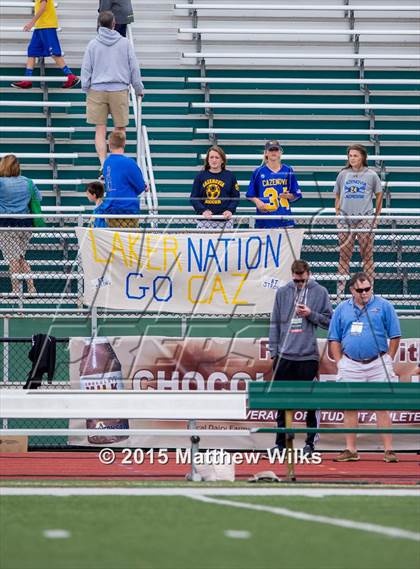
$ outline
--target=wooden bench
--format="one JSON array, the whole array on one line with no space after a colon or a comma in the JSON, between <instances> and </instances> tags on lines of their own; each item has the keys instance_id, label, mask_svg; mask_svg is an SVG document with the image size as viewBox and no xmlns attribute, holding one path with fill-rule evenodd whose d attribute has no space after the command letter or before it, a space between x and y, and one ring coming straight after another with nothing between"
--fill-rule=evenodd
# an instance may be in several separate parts
<instances>
[{"instance_id":1,"label":"wooden bench","mask_svg":"<svg viewBox=\"0 0 420 569\"><path fill-rule=\"evenodd\" d=\"M306 433L310 432L347 433L389 433L420 434L420 428L405 428L395 427L385 428L359 427L350 429L342 427L332 428L305 428L292 426L292 415L294 409L305 410L314 409L337 410L371 410L414 411L420 409L420 383L379 382L377 383L282 381L274 382L249 382L248 387L248 406L250 410L286 410L286 428L258 428L250 431L256 433ZM295 480L294 465L291 458L288 462L288 476L289 480ZM287 448L293 450L293 439L286 439Z\"/></svg>"},{"instance_id":2,"label":"wooden bench","mask_svg":"<svg viewBox=\"0 0 420 569\"><path fill-rule=\"evenodd\" d=\"M39 389L34 391L28 391L20 389L0 389L0 416L3 420L16 419L86 419L90 417L103 417L107 419L136 419L183 420L188 421L188 429L95 429L63 429L6 428L0 429L0 436L14 435L25 436L67 436L110 435L147 435L158 434L165 437L180 436L189 436L191 441L191 479L195 481L200 479L195 467L194 455L199 451L200 436L249 436L249 429L196 429L196 420L247 420L246 392L204 391L96 391Z\"/></svg>"}]
</instances>

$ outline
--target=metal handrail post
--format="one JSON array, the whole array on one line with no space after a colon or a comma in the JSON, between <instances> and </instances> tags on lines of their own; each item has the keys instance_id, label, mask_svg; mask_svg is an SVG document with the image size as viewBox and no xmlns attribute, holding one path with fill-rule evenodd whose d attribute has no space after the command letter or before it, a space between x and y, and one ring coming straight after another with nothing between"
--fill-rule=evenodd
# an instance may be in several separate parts
<instances>
[{"instance_id":1,"label":"metal handrail post","mask_svg":"<svg viewBox=\"0 0 420 569\"><path fill-rule=\"evenodd\" d=\"M144 125L142 128L142 138L144 142L144 156L149 178L150 184L150 190L152 206L154 215L158 215L158 198L156 190L156 185L154 176L152 160L150 151L150 147L148 137L147 129Z\"/></svg>"},{"instance_id":2,"label":"metal handrail post","mask_svg":"<svg viewBox=\"0 0 420 569\"><path fill-rule=\"evenodd\" d=\"M144 153L142 137L142 97L137 95L136 104L136 137L137 141L136 154L136 160L139 167L141 168L141 160Z\"/></svg>"},{"instance_id":3,"label":"metal handrail post","mask_svg":"<svg viewBox=\"0 0 420 569\"><path fill-rule=\"evenodd\" d=\"M149 177L147 174L147 170L142 137L142 97L136 94L133 87L130 85L130 94L133 110L136 128L136 162L143 174L146 184L149 184ZM148 191L145 195L147 206L150 213L153 213L153 203ZM127 37L134 49L134 42L131 25L127 24Z\"/></svg>"},{"instance_id":4,"label":"metal handrail post","mask_svg":"<svg viewBox=\"0 0 420 569\"><path fill-rule=\"evenodd\" d=\"M153 201L150 195L150 177L148 173L145 155L145 145L143 140L142 117L142 97L137 95L136 100L135 114L136 132L136 162L142 172L144 178L147 185L149 185L149 191L145 192L145 198L149 212L153 214Z\"/></svg>"}]
</instances>

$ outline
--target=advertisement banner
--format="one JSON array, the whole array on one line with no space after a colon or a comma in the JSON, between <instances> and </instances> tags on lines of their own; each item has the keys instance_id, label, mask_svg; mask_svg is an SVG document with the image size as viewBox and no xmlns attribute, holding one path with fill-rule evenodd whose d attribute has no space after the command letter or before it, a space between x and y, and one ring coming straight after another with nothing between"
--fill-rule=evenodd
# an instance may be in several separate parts
<instances>
[{"instance_id":1,"label":"advertisement banner","mask_svg":"<svg viewBox=\"0 0 420 569\"><path fill-rule=\"evenodd\" d=\"M77 227L76 231L80 247L84 276L84 303L89 306L145 312L220 314L258 314L271 312L276 290L290 279L290 268L292 263L300 254L304 231L300 229L282 230L252 230L205 234L180 234L144 232L116 231Z\"/></svg>"},{"instance_id":2,"label":"advertisement banner","mask_svg":"<svg viewBox=\"0 0 420 569\"><path fill-rule=\"evenodd\" d=\"M72 388L79 389L163 390L169 392L174 390L245 391L248 381L271 381L272 367L267 339L227 338L175 338L151 336L144 337L119 337L97 338L93 343L91 338L72 338L70 342L70 377ZM121 446L168 448L188 447L190 443L188 437L162 438L158 433L145 437L134 437L102 441L100 437L100 428L107 427L106 418L93 419L87 417L87 421L71 421L72 428L98 428L98 436L89 442L85 437L74 437L68 442L81 445L106 444ZM420 345L420 339L402 339L395 361L394 368L400 382L419 381L418 357ZM255 434L250 437L206 437L204 433L200 443L201 448L267 448L273 446L274 434ZM198 423L198 428L227 430L275 426L276 411L260 410L249 410L246 422L215 421ZM336 381L336 363L328 356L326 340L317 340L321 356L320 369L320 381ZM129 420L130 428L152 429L165 428L173 429L186 427L186 421L152 421ZM420 423L420 411L391 412L393 424L416 425ZM321 410L321 425L327 427L342 426L343 411ZM343 435L322 435L322 448L337 448L345 442ZM381 444L380 435L360 435L360 448L379 448ZM396 448L412 448L416 443L416 437L399 435L395 437ZM360 424L375 424L375 412L364 411L359 414ZM294 418L296 422L304 422L305 412L296 410ZM113 426L124 429L123 422L113 419Z\"/></svg>"}]
</instances>

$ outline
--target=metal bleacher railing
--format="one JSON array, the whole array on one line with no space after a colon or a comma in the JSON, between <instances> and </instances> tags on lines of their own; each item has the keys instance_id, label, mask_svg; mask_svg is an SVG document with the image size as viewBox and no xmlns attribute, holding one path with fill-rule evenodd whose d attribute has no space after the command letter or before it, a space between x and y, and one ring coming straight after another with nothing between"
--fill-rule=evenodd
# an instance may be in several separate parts
<instances>
[{"instance_id":1,"label":"metal bleacher railing","mask_svg":"<svg viewBox=\"0 0 420 569\"><path fill-rule=\"evenodd\" d=\"M0 313L4 315L28 315L36 313L64 311L77 317L95 312L95 319L101 312L100 308L83 306L83 269L79 258L75 227L87 224L92 218L81 209L80 213L43 214L51 226L43 228L30 228L21 230L30 232L31 237L26 257L31 273L11 273L6 261L0 261L0 280L1 296ZM402 316L414 316L420 313L420 265L417 261L420 250L420 217L405 210L401 213L385 209L376 229L357 229L357 232L373 231L375 235L375 291L391 299ZM299 226L306 228L301 255L312 264L315 278L329 290L332 300L336 301L337 287L337 269L339 249L336 224L339 219L329 210L313 210L302 208L296 211L295 218ZM144 231L148 225L148 231L179 233L202 231L195 229L196 215L179 214L139 216L142 228L135 231ZM235 231L239 233L253 225L256 215L248 214L235 216L237 226ZM29 278L33 279L37 290L36 294L25 292L24 283ZM350 266L351 273L361 269L360 258L355 255ZM19 292L11 292L11 279L19 283ZM107 310L106 317L121 316L121 313ZM14 228L1 228L2 235ZM130 311L124 311L124 317L130 317ZM200 317L198 305L194 314ZM132 311L131 316L139 317L137 312ZM267 318L269 314L262 314L261 318Z\"/></svg>"},{"instance_id":2,"label":"metal bleacher railing","mask_svg":"<svg viewBox=\"0 0 420 569\"><path fill-rule=\"evenodd\" d=\"M43 185L52 185L54 192L57 197L56 204L58 208L61 204L61 192L59 186L64 185L71 185L76 186L82 183L81 179L68 179L60 177L59 168L56 161L62 159L76 161L79 157L79 153L70 152L66 153L55 151L57 135L72 137L79 129L73 126L53 126L51 122L51 110L56 109L69 110L74 104L71 100L63 101L49 100L49 84L61 84L64 76L54 76L46 75L43 59L41 59L41 75L32 77L33 82L40 85L43 95L43 100L39 101L35 100L8 100L2 99L0 104L4 107L12 107L42 109L46 120L45 126L28 126L20 124L6 125L2 126L3 134L14 134L18 137L27 134L38 133L45 136L49 143L49 152L37 152L29 153L15 152L18 158L47 160L52 167L53 173L53 179L35 179L35 183ZM142 122L142 98L136 96L131 86L130 91L131 104L134 116L135 130L136 161L141 168L149 191L144 194L147 210L152 214L157 208L157 195L147 128ZM0 81L15 81L22 80L23 76L13 75L0 75ZM13 3L5 2L0 5L11 7L16 5L33 8L33 3ZM134 46L131 27L129 24L127 32L129 40ZM0 30L9 31L11 30L7 27ZM7 154L7 152L2 152L0 156ZM3 56L8 54L2 50ZM80 106L80 102L75 103Z\"/></svg>"},{"instance_id":3,"label":"metal bleacher railing","mask_svg":"<svg viewBox=\"0 0 420 569\"><path fill-rule=\"evenodd\" d=\"M414 3L399 6L391 4L369 5L348 3L342 4L310 4L266 3L261 5L242 3L177 3L173 6L178 14L190 14L193 26L178 28L180 40L195 40L196 50L182 52L182 59L187 62L195 60L203 66L205 62L233 60L244 65L274 59L287 65L289 61L340 61L340 65L351 65L352 59L362 68L366 62L380 62L384 66L389 66L389 61L403 61L409 65L416 65L417 54L411 39L419 34L417 27L406 27L408 14L415 20L419 15L419 5ZM308 16L312 19L321 18L321 22L316 26L307 23ZM246 26L247 18L253 16L252 27ZM264 20L270 19L270 26L264 25ZM329 44L334 44L334 49L329 48ZM326 23L326 17L333 19ZM203 47L203 43L208 43L208 47ZM214 13L218 17L213 20Z\"/></svg>"},{"instance_id":4,"label":"metal bleacher railing","mask_svg":"<svg viewBox=\"0 0 420 569\"><path fill-rule=\"evenodd\" d=\"M311 175L308 163L316 153L309 150L318 138L326 143L319 148L320 155L327 156L333 142L338 143L335 151L343 153L349 141L362 142L368 146L386 188L395 188L388 206L400 206L399 199L412 200L413 179L416 158L409 153L415 146L417 112L413 106L419 81L405 76L395 78L394 69L400 62L390 60L387 77L369 76L358 77L360 69L351 68L348 76L344 77L334 70L328 78L321 68L315 72L310 69L316 62L310 59L299 77L282 77L275 60L264 62L265 73L258 72L262 77L248 77L249 69L244 70L243 77L239 77L228 58L221 63L228 69L217 69L218 77L197 76L201 69L184 66L171 71L181 72L171 80L186 81L184 89L170 89L170 82L163 88L164 79L171 79L166 70L156 82L151 74L145 81L151 81L140 121L148 126L151 140L151 152L144 151L146 164L154 163L154 168L149 170L149 179L156 178L157 192L151 194L153 209L157 210L157 196L160 204L159 212L180 212L179 196L186 197L193 178L201 162L200 156L207 142L219 141L235 162L235 170L242 175L243 185L250 176L252 166L247 158L236 159L241 153L241 146L253 149L267 137L265 126L276 128L281 120L290 120L288 125L296 129L305 121L304 127L321 127L308 132L285 129L275 133L282 137L286 152L293 156L298 155L301 147L303 156L308 152L307 160L298 158L297 171L300 184L308 188L311 194L314 184L307 178ZM174 36L182 21L182 30L188 26L195 8L203 19L194 25L198 28L211 26L233 28L232 21L238 29L249 27L246 23L258 10L258 24L262 24L265 13L266 19L279 18L272 26L278 28L285 26L283 19L298 15L303 21L294 23L291 28L325 29L329 24L312 25L311 20L318 17L318 12L328 18L332 9L335 22L330 25L332 31L343 27L343 35L339 39L347 49L354 30L374 29L372 21L383 13L384 21L378 24L378 30L400 29L409 30L416 28L418 11L415 4L405 2L403 6L386 5L382 11L376 6L355 6L335 3L311 7L267 2L263 7L250 3L193 3L176 5L172 30ZM80 186L96 176L95 156L92 150L93 129L84 125L84 101L76 90L67 94L71 107L48 107L53 113L53 126L74 126L74 133L48 131L46 135L55 137L62 153L49 152L35 164L36 158L28 154L23 170L42 185L49 186L44 194L48 205L52 203L56 195L61 194L65 204L75 203L75 208L83 199ZM260 127L264 134L230 135L214 131L206 132L192 129L234 127L235 114L244 120L243 126ZM5 136L16 147L24 135L32 145L43 143L41 132L38 137L24 132L8 131ZM28 115L28 122L23 122L23 112L19 113L19 124L36 124L35 112L42 107L42 101L37 100L31 112L28 100L22 108ZM39 170L47 169L49 158L61 161L54 175L55 185ZM194 51L192 42L181 33L173 52L179 53L179 47ZM313 178L320 172L333 171L330 162L336 160L333 156L313 169ZM353 92L336 89L336 104L343 104L340 108L330 105L323 107L335 95L331 92L340 86L356 86ZM391 88L396 92L404 86L406 90L401 94L403 107L393 107ZM130 153L135 154L133 134L137 127L128 128ZM241 32L232 33L232 46L240 45ZM66 146L77 151L67 159L63 151ZM379 90L373 93L374 86L383 88L385 100L378 99ZM53 85L51 99L64 97ZM229 107L236 94L235 87L241 105ZM394 134L399 131L415 131L413 136ZM388 36L391 43L399 41L400 36L392 34ZM15 109L7 103L8 120ZM296 107L282 107L287 101L296 102ZM324 92L311 94L319 86L325 88L325 99ZM78 172L72 189L69 177ZM5 75L3 81L12 81L19 78ZM39 89L33 89L32 98L39 97ZM335 126L342 127L342 134L335 134ZM242 43L242 51L248 51L250 45ZM332 129L322 131L322 121ZM352 29L351 12L355 11L355 21ZM249 15L241 22L241 10ZM390 144L395 141L398 147L395 153ZM321 183L327 190L330 186L329 180ZM281 101L278 107L271 106L273 101ZM63 34L68 22L63 19ZM321 35L315 34L317 42L321 42ZM33 78L35 86L39 84L38 77ZM224 109L217 105L226 100ZM137 49L141 39L136 34ZM255 96L251 91L250 86L255 87ZM200 85L201 93L193 88ZM284 97L287 83L289 92ZM226 10L230 10L225 23ZM55 205L62 205L58 198ZM226 43L226 51L232 51ZM6 97L11 102L12 94ZM343 68L337 60L337 66ZM63 77L57 77L59 83Z\"/></svg>"},{"instance_id":5,"label":"metal bleacher railing","mask_svg":"<svg viewBox=\"0 0 420 569\"><path fill-rule=\"evenodd\" d=\"M330 181L322 179L325 172L334 172L333 162L338 161L339 151L352 142L361 142L373 148L371 160L384 185L386 205L391 206L391 187L399 189L392 192L392 199L414 199L413 191L418 185L413 180L418 170L415 148L420 132L418 128L418 87L420 83L415 71L418 66L419 26L420 8L417 2L407 2L400 6L394 3L366 4L349 2L320 4L267 2L262 5L245 2L193 2L174 4L175 13L185 20L178 28L178 40L196 48L183 50L181 59L186 65L194 63L200 67L200 77L187 77L188 85L200 85L204 100L189 102L191 112L208 120L208 127L194 127L193 138L208 136L209 142L221 144L239 171L250 170L250 160L260 161L253 151L258 142L271 137L280 139L285 147L284 161L298 161L298 175L306 196L312 198L321 197L320 187L332 187ZM314 166L312 162L323 162L322 167ZM188 15L192 25L184 24ZM328 153L334 143L337 148ZM322 197L327 198L328 194L323 190ZM326 74L325 69L335 70ZM261 67L268 70L262 74Z\"/></svg>"},{"instance_id":6,"label":"metal bleacher railing","mask_svg":"<svg viewBox=\"0 0 420 569\"><path fill-rule=\"evenodd\" d=\"M305 197L312 199L332 197L327 191L333 186L332 172L336 173L335 166L330 164L313 167L305 165L311 161L337 162L337 155L327 153L326 146L336 141L342 153L346 144L353 140L361 141L374 148L375 153L371 157L380 176L385 189L386 205L391 206L391 187L393 201L392 206L401 206L399 199L411 200L418 185L410 177L417 169L417 156L409 152L415 145L419 130L413 127L418 107L410 102L399 105L377 102L370 98L372 86L377 85L393 87L420 85L420 80L403 77L395 79L394 73L382 78L365 76L363 66L356 70L360 77L274 77L241 77L229 75L229 69L224 77L207 77L204 63L204 76L186 77L186 84L201 83L204 102L192 101L172 104L185 104L191 114L185 117L179 130L183 131L185 140L177 140L178 143L200 146L192 155L194 166L188 165L180 153L167 153L171 171L166 180L165 172L169 171L168 166L157 166L156 177L160 187L157 193L150 149L144 141L148 139L147 132L142 122L142 108L138 108L135 96L132 105L136 122L137 159L140 163L151 188L151 193L146 194L149 212L179 213L189 211L188 193L194 173L202 160L203 145L206 141L202 135L208 135L209 142L220 141L228 152L228 159L238 163L235 168L242 177L239 181L243 188L248 182L251 167L250 160L257 156L253 153L241 154L238 145L247 145L247 150L271 135L290 139L284 158L303 163L297 167L300 184L305 190ZM212 18L212 32L225 26L223 34L229 37L225 30L234 29L232 45L247 29L241 19L241 14L258 14L258 18L280 18L277 24L271 24L274 30L284 26L283 17L302 18L302 24L296 23L290 30L305 27L307 33L325 29L325 25L315 26L305 20L306 16L317 18L319 13L325 15L333 13L337 22L329 27L328 36L337 31L346 45L352 42L351 58L358 49L356 38L359 32L365 39L369 38L369 29L375 37L392 30L391 41L395 43L400 30L404 38L416 30L415 24L420 13L418 4L406 2L402 5L386 4L382 6L366 4L325 4L316 5L267 3L262 6L250 3L201 3L175 4L174 16L191 17L193 28L179 27L180 33L186 35L184 30L194 30L198 46L200 29L210 29L208 17ZM311 85L355 85L360 87L360 91L356 90L356 96L363 96L364 103L351 104L346 101L340 104L316 103L282 103L262 102L237 103L221 102L217 97L226 93L215 92L215 101L211 100L213 93L208 89L213 83L264 85L268 98L280 92L266 90L267 84L289 84L292 88L296 84ZM39 174L32 178L40 185L53 186L52 191L48 190L48 197L55 194L57 211L69 211L60 204L61 185L66 186L62 193L73 199L75 204L73 210L80 212L80 190L76 187L85 181L79 173L78 179L67 179L56 166L51 180ZM49 153L21 153L21 157L30 160L40 157L46 161L54 161L60 158L72 160L86 159L83 152L67 153L54 152L54 134L64 134L66 143L77 137L86 127L76 126L74 131L54 130L52 124L45 127L29 127L31 133L39 129L51 141ZM288 110L304 111L299 120L306 120L305 128L260 128L236 129L231 125L235 117L224 115L223 110L239 110L236 118L242 121L249 118L260 125L257 121L268 120L283 120ZM332 121L342 121L337 125L350 128L308 128L315 115L319 122L326 117L326 113L316 116L316 111L333 111L361 111L360 116L354 115L357 125L366 123L369 128L352 128L352 122L342 124L346 117L338 114L328 116ZM388 122L375 123L384 117L376 112L381 110L408 113L415 116L398 115L402 122L395 125L402 128L388 128L390 121L395 121L397 115L385 117ZM168 139L178 129L169 125L155 127L155 116L150 121L154 139L151 143L157 148L156 131L160 129L169 132ZM329 138L319 154L311 153L306 154L312 139L323 140ZM63 77L42 76L33 77L33 81L42 83L44 93L50 82L61 82ZM276 116L249 116L245 111L255 109L277 111ZM43 107L48 111L54 108L54 101L36 101L35 107ZM399 153L387 152L386 144L395 141ZM202 116L191 111L205 110L203 114L208 121L208 128L202 127ZM298 145L308 147L301 153L295 148L287 152L295 139ZM15 132L25 134L30 132L21 129L8 126L7 133ZM318 179L317 172L330 172L331 179ZM33 3L1 2L1 6L23 4L32 7ZM22 78L8 75L0 77L4 81ZM252 208L241 207L238 213L248 213ZM379 18L380 24L372 26L372 18ZM198 14L203 14L203 26L198 21ZM59 101L69 109L73 103ZM228 140L223 140L223 135L236 135ZM227 84L226 96L236 95L229 91ZM256 25L255 34L259 35L261 30ZM321 41L320 34L316 32L317 41ZM225 147L225 142L231 145L232 150ZM300 170L308 177L301 178ZM223 21L227 12L230 19ZM170 185L176 191L167 191ZM127 33L132 40L131 28ZM74 105L83 106L77 100ZM409 24L403 19L411 18ZM390 21L396 29L391 30ZM29 101L25 101L25 107L30 105ZM14 101L5 101L7 106ZM409 98L417 93L413 90ZM195 127L189 127L188 120ZM178 175L185 170L185 176ZM227 58L224 63L231 65ZM190 161L190 156L186 154L186 159ZM65 189L72 185L75 189ZM223 127L227 120L229 126ZM158 151L154 155L160 158ZM295 123L296 117L291 117ZM182 191L177 191L180 186Z\"/></svg>"},{"instance_id":7,"label":"metal bleacher railing","mask_svg":"<svg viewBox=\"0 0 420 569\"><path fill-rule=\"evenodd\" d=\"M348 29L340 28L314 29L308 32L307 28L298 29L293 29L293 34L312 35L319 35L323 36L327 35L343 35L353 37L363 35L387 35L416 36L420 35L420 31L417 29ZM260 30L255 28L211 27L200 26L200 27L179 28L177 33L184 34L211 35L239 35L243 34L252 39L253 35L258 36L267 35L267 30ZM268 33L278 35L280 40L291 33L290 28L279 28L273 27Z\"/></svg>"},{"instance_id":8,"label":"metal bleacher railing","mask_svg":"<svg viewBox=\"0 0 420 569\"><path fill-rule=\"evenodd\" d=\"M329 161L344 160L344 145L354 137L364 136L374 150L371 158L381 175L384 188L389 195L389 188L397 188L396 199L414 196L409 191L401 193L401 189L417 189L419 183L404 179L385 178L385 164L389 169L388 162L409 162L419 160L414 156L409 155L405 147L402 155L387 155L384 147L379 144L379 137L396 141L408 139L414 144L418 131L410 125L405 128L388 128L382 124L377 129L375 112L383 110L411 112L417 110L418 105L407 104L401 105L383 104L372 102L370 88L374 85L394 87L420 85L417 79L367 77L364 72L364 58L368 55L367 62L380 62L384 57L390 60L390 77L394 77L393 65L402 59L416 65L412 54L395 54L385 55L372 46L390 25L374 33L360 28L364 14L378 13L378 6L331 5L310 5L282 4L266 6L237 3L203 3L198 3L177 4L176 9L187 11L194 19L198 12L206 12L213 17L216 9L221 16L228 10L240 15L250 10L269 14L270 19L275 11L281 18L288 9L292 13L300 12L302 18L317 11L328 13L335 11L350 28L339 30L334 24L325 36L328 42L339 36L340 44L350 53L333 55L334 49L321 53L321 49L313 49L312 54L308 54L308 49L297 50L294 54L291 46L287 48L286 57L296 63L303 58L313 65L318 58L334 61L335 65L354 65L358 76L342 78L331 77L264 77L260 78L229 76L222 78L206 76L206 59L213 63L220 55L200 46L203 40L197 20L194 25L197 29L186 34L184 29L180 29L180 37L182 41L191 39L183 36L194 36L196 50L189 46L184 55L198 55L200 70L196 69L194 56L194 70L202 73L201 77L186 77L186 86L201 84L205 101L198 103L194 99L188 107L188 102L168 103L168 108L175 104L182 105L192 114L184 116L181 128L186 139L178 142L183 145L197 140L197 147L193 148L194 169L202 162L204 146L208 143L201 135L208 135L209 142L217 141L220 134L239 134L239 139L246 147L246 151L258 142L262 149L262 142L268 135L293 137L302 135L301 142L306 142L301 154L295 149L284 158L299 161L322 160L327 156ZM116 312L83 305L83 271L78 256L78 249L74 226L87 224L89 217L84 206L62 207L57 200L55 207L43 207L48 226L42 229L29 229L32 235L26 257L31 267L31 273L16 273L12 276L19 282L19 294L10 293L10 270L4 260L0 260L0 289L2 293L0 315L6 316L5 323L13 318L51 318L58 313L67 317L90 320L93 335L97 328L97 321L103 314L107 319L128 318L136 319L148 315L131 312ZM335 111L360 111L370 128L351 128L351 122L348 128L317 128L283 129L274 128L270 131L264 128L238 132L233 129L222 131L223 123L213 124L218 111L238 109L242 113L247 110L252 110L252 103L221 108L216 97L210 102L209 86L213 83L265 85L288 84L329 85L357 85L365 103L336 105ZM386 209L375 233L375 255L376 275L375 290L393 301L400 317L416 317L420 312L420 264L417 260L420 249L420 222L416 210ZM142 122L142 107L137 99L132 97L132 107L136 121L135 128L137 159L151 188L151 193L146 194L150 216L140 218L142 225L149 225L150 231L195 232L196 215L186 214L190 209L187 191L168 194L166 181L162 179L162 190L159 194L159 204L154 182L154 172L146 127ZM307 228L301 255L310 262L315 276L319 282L327 287L334 303L336 299L338 252L336 221L333 210L314 208L294 208L295 218L299 225ZM30 340L19 344L6 340L2 358L3 370L3 380L7 379L11 383L18 379L18 388L28 371L26 358ZM52 130L51 126L39 131L48 136L52 144L48 153L20 153L20 157L30 160L41 157L44 162L61 158L77 160L83 153L55 153L54 134L65 134L67 142L86 128L76 126L73 131ZM305 135L317 137L328 136L332 139L340 134L342 140L339 155L326 154L325 147L316 154L309 154L308 138L304 139ZM52 388L68 385L68 355L66 342L61 342L58 355L58 367ZM78 179L66 179L57 168L53 173L53 180L34 176L34 181L41 185L53 186L53 191L58 193L58 184L68 186L82 184L82 175L78 173ZM311 109L327 111L334 110L334 105L319 106L323 104L292 106L288 103L264 107L264 103L257 108L283 111L294 110L308 111L302 118L310 118ZM305 197L324 197L319 188L330 190L334 183L332 178L319 183L314 176L314 180L300 180L300 184L305 191ZM380 10L388 21L397 22L399 12L405 16L419 10L411 5L381 6ZM236 220L240 231L254 221L254 208L240 206ZM228 152L229 161L248 162L252 160L260 161L262 154L251 153L243 156L233 143ZM179 162L173 170L185 168L185 180L174 178L171 183L190 187L192 179L191 168ZM43 108L48 112L56 107L71 110L71 101L58 105L51 101L37 101L34 107ZM63 77L43 76L33 78L33 82L40 82L45 94L50 82L63 82ZM403 32L397 29L388 35L394 40L409 44L412 29ZM279 58L271 47L268 51L271 58L264 61L258 53L255 58L258 65L274 66ZM204 110L208 124L207 130L191 121L196 118L191 111ZM24 284L28 276L33 276L37 290L37 295L25 293ZM157 126L154 118L148 123L171 134L173 129L168 120ZM238 43L246 27L235 31L230 40L233 46ZM352 272L362 268L356 251L350 266ZM241 187L245 187L250 179L240 164L237 171L242 173ZM222 65L231 66L230 55L236 53L228 46ZM13 81L23 77L3 76L0 80ZM165 206L174 197L178 205ZM55 430L63 425L55 423L48 426ZM320 32L312 34L320 43L321 37ZM255 46L259 39L259 31L255 30ZM171 211L171 215L155 215L167 210ZM370 55L364 48L379 51ZM20 130L22 134L37 131L31 127L30 131ZM24 53L16 50L12 53L23 57ZM250 144L248 133L256 135ZM34 437L33 444L45 444ZM160 101L149 104L164 106ZM251 49L252 40L246 50L242 48L244 52ZM6 102L6 106L12 107L12 101ZM25 102L24 108L30 108L29 102ZM189 125L188 120L194 124L194 130ZM260 316L267 320L268 313ZM415 24L414 19L410 24L411 29ZM181 63L189 63L186 57ZM329 169L336 172L335 165ZM284 43L281 35L278 42ZM33 427L42 426L35 422ZM76 106L83 105L77 100ZM319 31L326 28L320 25ZM33 3L26 3L30 8ZM194 93L193 97L201 96Z\"/></svg>"},{"instance_id":9,"label":"metal bleacher railing","mask_svg":"<svg viewBox=\"0 0 420 569\"><path fill-rule=\"evenodd\" d=\"M144 175L148 190L146 193L146 200L149 212L153 215L157 210L157 197L156 186L153 172L153 168L149 143L147 129L142 123L142 97L137 97L132 86L130 84L130 96L135 116L136 132L136 160ZM127 27L127 36L133 48L135 49L132 29L130 23Z\"/></svg>"},{"instance_id":10,"label":"metal bleacher railing","mask_svg":"<svg viewBox=\"0 0 420 569\"><path fill-rule=\"evenodd\" d=\"M0 313L4 320L4 337L0 339L1 351L0 383L7 388L20 388L27 377L30 366L27 357L31 339L9 337L7 327L12 319L45 318L50 321L54 317L90 321L92 336L97 332L99 319L105 316L107 320L130 319L136 321L141 317L154 317L151 313L140 314L136 311L115 311L83 305L83 269L78 254L78 247L75 231L76 225L86 225L92 218L81 210L79 214L51 214L44 212L44 217L50 225L44 228L28 228L31 236L26 258L31 268L31 273L11 274L7 262L0 260L0 284L1 296ZM375 291L392 301L400 318L412 318L420 315L420 264L417 260L420 252L420 216L385 209L375 232ZM336 301L338 252L336 217L325 210L302 213L305 208L296 209L295 218L300 227L306 227L301 256L308 260L312 266L314 277L329 290L333 303ZM36 419L32 417L30 421L7 424L8 418L3 427L23 428L31 430L31 447L42 447L49 443L58 446L67 446L67 438L58 429L68 428L65 419ZM169 231L173 234L203 232L195 228L196 215L176 215L140 216L142 226L153 232ZM54 390L69 386L69 361L68 338L58 338L56 371L52 384L42 386ZM238 232L243 232L257 218L253 215L235 216ZM37 294L28 294L24 289L24 284L28 277L33 277L37 290ZM10 292L11 277L20 282L20 290L17 295ZM350 265L351 273L361 268L359 258L356 253ZM192 318L212 318L197 312ZM186 315L171 315L170 319L185 319ZM269 315L262 314L255 317L266 321ZM1 232L14 230L2 227ZM36 430L43 429L42 437ZM169 316L164 313L158 313L161 317ZM226 313L226 318L231 319L232 315Z\"/></svg>"},{"instance_id":11,"label":"metal bleacher railing","mask_svg":"<svg viewBox=\"0 0 420 569\"><path fill-rule=\"evenodd\" d=\"M207 10L221 12L224 10L229 11L235 11L239 13L246 11L269 12L273 11L283 12L287 10L307 12L310 10L332 12L330 11L347 12L355 11L362 12L378 12L378 5L372 4L355 4L351 3L339 4L300 4L296 3L260 4L250 4L238 2L234 3L203 2L197 3L192 2L190 3L174 3L175 9L184 10L199 10L203 11ZM391 5L381 4L379 10L386 12L396 12L419 11L420 7L415 4L401 4Z\"/></svg>"}]
</instances>

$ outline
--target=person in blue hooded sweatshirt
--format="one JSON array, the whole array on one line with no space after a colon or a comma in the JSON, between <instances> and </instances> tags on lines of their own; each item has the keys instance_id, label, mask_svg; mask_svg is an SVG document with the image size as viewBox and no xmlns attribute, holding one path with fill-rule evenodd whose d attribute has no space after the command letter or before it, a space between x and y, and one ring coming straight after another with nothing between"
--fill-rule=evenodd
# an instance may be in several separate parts
<instances>
[{"instance_id":1,"label":"person in blue hooded sweatshirt","mask_svg":"<svg viewBox=\"0 0 420 569\"><path fill-rule=\"evenodd\" d=\"M120 35L115 29L115 18L111 11L100 12L98 19L98 35L88 45L83 60L81 71L82 90L87 94L87 123L96 125L95 146L100 162L100 176L107 153L106 142L106 132L108 116L111 113L115 130L124 131L129 121L129 86L132 85L137 96L143 97L144 88L141 78L138 62L133 48L128 39Z\"/></svg>"}]
</instances>

